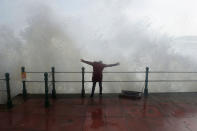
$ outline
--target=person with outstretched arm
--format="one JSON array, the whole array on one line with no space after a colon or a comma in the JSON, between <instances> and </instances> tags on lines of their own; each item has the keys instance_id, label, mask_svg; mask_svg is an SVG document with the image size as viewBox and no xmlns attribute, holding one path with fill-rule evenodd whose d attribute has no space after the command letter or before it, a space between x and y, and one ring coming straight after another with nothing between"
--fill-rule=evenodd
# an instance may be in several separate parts
<instances>
[{"instance_id":1,"label":"person with outstretched arm","mask_svg":"<svg viewBox=\"0 0 197 131\"><path fill-rule=\"evenodd\" d=\"M93 81L92 90L91 97L95 96L94 95L95 88L96 84L96 82L99 82L100 91L100 95L102 95L102 73L105 67L109 67L116 66L120 65L120 63L110 64L103 64L102 61L94 62L92 62L81 59L81 62L85 63L89 65L93 66L92 83Z\"/></svg>"}]
</instances>

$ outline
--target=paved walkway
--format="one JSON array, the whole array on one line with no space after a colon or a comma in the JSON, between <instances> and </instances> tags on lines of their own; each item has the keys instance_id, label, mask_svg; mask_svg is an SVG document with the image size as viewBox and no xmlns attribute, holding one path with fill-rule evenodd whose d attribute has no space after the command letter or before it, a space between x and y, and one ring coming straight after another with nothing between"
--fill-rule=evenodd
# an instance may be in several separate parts
<instances>
[{"instance_id":1,"label":"paved walkway","mask_svg":"<svg viewBox=\"0 0 197 131\"><path fill-rule=\"evenodd\" d=\"M79 97L75 96L68 98L59 98L55 100L50 99L50 104L51 104L49 108L44 108L44 98L31 98L22 104L16 105L10 110L0 110L0 131L197 131L197 93L181 93L179 94L152 94L146 99L135 100L119 98L117 95L105 95L102 97L97 96L92 99L88 97L83 99Z\"/></svg>"}]
</instances>

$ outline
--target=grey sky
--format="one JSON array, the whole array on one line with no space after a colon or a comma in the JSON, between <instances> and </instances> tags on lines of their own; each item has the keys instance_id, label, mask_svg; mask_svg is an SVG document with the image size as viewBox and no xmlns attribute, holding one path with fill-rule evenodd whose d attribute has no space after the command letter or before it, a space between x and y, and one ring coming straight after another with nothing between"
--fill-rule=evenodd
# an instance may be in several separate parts
<instances>
[{"instance_id":1,"label":"grey sky","mask_svg":"<svg viewBox=\"0 0 197 131\"><path fill-rule=\"evenodd\" d=\"M79 15L87 12L92 10L92 8L108 8L108 6L114 6L114 8L122 8L120 9L131 21L136 20L144 20L149 22L154 29L159 30L171 35L176 36L193 35L197 35L197 13L196 9L197 1L195 0L155 0L125 0L121 1L115 0L104 1L104 0L100 1L82 0L55 0L57 1L49 0L44 0L41 2L37 0L14 0L16 1L8 0L0 0L0 24L7 24L11 26L20 27L23 25L28 15L27 9L36 3L39 4L43 3L51 7L55 10L57 14L65 15Z\"/></svg>"},{"instance_id":2,"label":"grey sky","mask_svg":"<svg viewBox=\"0 0 197 131\"><path fill-rule=\"evenodd\" d=\"M197 49L197 41L195 40L192 42L187 39L191 37L189 37L185 40L181 39L177 42L178 37L184 38L183 36L197 36L197 12L195 7L197 4L197 0L149 0L106 0L94 0L96 1L88 0L41 0L14 0L16 1L8 0L0 0L0 25L5 25L15 30L15 31L19 31L25 27L30 17L40 11L44 5L50 8L55 14L60 21L62 21L62 24L68 24L69 27L71 27L71 35L72 31L76 36L78 31L74 31L77 24L81 26L76 28L83 28L86 32L83 37L90 36L89 37L88 42L95 38L94 34L101 38L105 36L107 32L112 30L110 26L116 22L121 24L121 19L131 24L138 23L146 24L150 31L162 33L174 38L174 42L172 41L171 43L176 52L184 54L191 56L194 54L189 51ZM93 44L85 44L89 47L93 47L98 46ZM82 38L76 43L80 44ZM69 24L69 22L73 23L75 24ZM107 34L109 38L112 37ZM84 46L83 42L81 46ZM189 44L191 46L185 46ZM98 49L97 52L101 52ZM185 42L180 42L182 40ZM112 24L109 22L113 22Z\"/></svg>"}]
</instances>

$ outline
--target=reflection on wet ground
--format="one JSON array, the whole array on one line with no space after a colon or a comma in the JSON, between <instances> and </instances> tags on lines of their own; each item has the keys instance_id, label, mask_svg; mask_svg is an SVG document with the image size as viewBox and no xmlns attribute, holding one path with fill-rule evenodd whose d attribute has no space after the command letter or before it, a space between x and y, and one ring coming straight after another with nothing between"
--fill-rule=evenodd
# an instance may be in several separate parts
<instances>
[{"instance_id":1,"label":"reflection on wet ground","mask_svg":"<svg viewBox=\"0 0 197 131\"><path fill-rule=\"evenodd\" d=\"M172 131L197 131L197 93L167 93L165 94L151 94L147 99L143 98L139 100L135 100L129 99L119 98L118 95L105 95L102 97L96 96L95 98L91 98L87 97L83 99L79 96L75 96L66 98L61 98L54 100L50 99L51 106L48 108L44 108L44 98L32 98L28 100L21 104L15 105L13 109L8 110L4 110L0 109L0 131L65 131L119 131Z\"/></svg>"}]
</instances>

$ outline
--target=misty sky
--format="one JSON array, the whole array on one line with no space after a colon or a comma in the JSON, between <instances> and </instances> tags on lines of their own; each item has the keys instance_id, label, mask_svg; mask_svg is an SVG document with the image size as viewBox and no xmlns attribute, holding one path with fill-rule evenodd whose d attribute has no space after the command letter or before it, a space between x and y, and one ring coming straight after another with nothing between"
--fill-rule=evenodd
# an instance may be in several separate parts
<instances>
[{"instance_id":1,"label":"misty sky","mask_svg":"<svg viewBox=\"0 0 197 131\"><path fill-rule=\"evenodd\" d=\"M41 0L43 1L37 0L0 0L0 25L5 25L11 28L15 31L20 31L26 27L30 17L34 15L41 10L42 10L42 6L48 6L52 11L63 24L67 24L70 26L76 26L68 23L73 23L79 20L81 28L90 28L89 32L95 32L99 30L103 30L104 33L107 30L104 24L110 25L110 22L119 21L126 19L127 22L134 23L145 23L149 29L166 35L173 38L172 47L177 52L185 55L192 56L197 53L194 52L197 48L197 13L196 9L197 1L195 0L130 0L93 0L95 1L89 0ZM101 27L102 29L96 29ZM68 20L70 17L70 21Z\"/></svg>"},{"instance_id":2,"label":"misty sky","mask_svg":"<svg viewBox=\"0 0 197 131\"><path fill-rule=\"evenodd\" d=\"M146 21L151 24L151 27L157 30L159 30L174 36L184 36L197 35L197 13L196 9L197 1L195 0L164 0L166 1L160 0L125 0L121 1L115 0L103 1L79 0L55 0L57 1L49 0L43 0L42 3L48 5L54 9L58 13L63 16L71 16L80 15L87 12L92 10L93 7L96 10L100 8L107 8L113 6L119 10L118 8L121 8L121 11L125 13L125 14L131 21L138 19ZM15 28L23 26L25 22L29 12L27 11L29 7L33 8L35 7L31 7L32 3L35 4L39 4L39 0L27 0L29 1L21 0L16 0L14 1L10 0L0 0L0 23L15 27Z\"/></svg>"}]
</instances>

